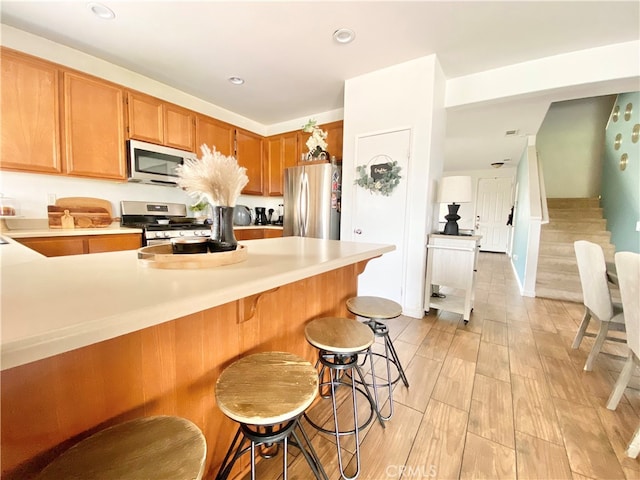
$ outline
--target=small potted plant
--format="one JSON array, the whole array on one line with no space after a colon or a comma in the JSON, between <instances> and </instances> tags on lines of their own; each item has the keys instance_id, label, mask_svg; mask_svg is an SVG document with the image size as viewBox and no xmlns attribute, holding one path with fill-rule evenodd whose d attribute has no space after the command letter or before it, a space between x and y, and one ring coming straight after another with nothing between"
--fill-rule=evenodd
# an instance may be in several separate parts
<instances>
[{"instance_id":1,"label":"small potted plant","mask_svg":"<svg viewBox=\"0 0 640 480\"><path fill-rule=\"evenodd\" d=\"M198 223L204 223L208 216L208 212L210 204L206 199L202 199L197 203L189 207L193 213Z\"/></svg>"}]
</instances>

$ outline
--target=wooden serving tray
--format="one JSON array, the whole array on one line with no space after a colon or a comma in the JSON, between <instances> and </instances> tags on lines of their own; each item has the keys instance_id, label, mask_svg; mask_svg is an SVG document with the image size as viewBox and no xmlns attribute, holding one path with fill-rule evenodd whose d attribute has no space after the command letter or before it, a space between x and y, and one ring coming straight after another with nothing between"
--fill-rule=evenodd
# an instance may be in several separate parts
<instances>
[{"instance_id":1,"label":"wooden serving tray","mask_svg":"<svg viewBox=\"0 0 640 480\"><path fill-rule=\"evenodd\" d=\"M237 249L233 251L224 252L193 254L173 254L171 243L143 247L138 250L138 258L143 265L151 268L168 269L193 269L208 268L239 263L247 259L248 251L247 247L243 245L238 245Z\"/></svg>"}]
</instances>

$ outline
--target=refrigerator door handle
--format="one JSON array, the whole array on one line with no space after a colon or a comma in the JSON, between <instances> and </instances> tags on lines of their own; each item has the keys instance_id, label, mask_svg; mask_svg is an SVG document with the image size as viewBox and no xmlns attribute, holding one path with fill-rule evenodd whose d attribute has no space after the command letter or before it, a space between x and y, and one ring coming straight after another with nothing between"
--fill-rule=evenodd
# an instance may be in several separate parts
<instances>
[{"instance_id":1,"label":"refrigerator door handle","mask_svg":"<svg viewBox=\"0 0 640 480\"><path fill-rule=\"evenodd\" d=\"M308 232L309 212L309 180L307 172L304 172L302 176L301 201L301 208L300 212L301 224L301 228L302 236L306 237Z\"/></svg>"}]
</instances>

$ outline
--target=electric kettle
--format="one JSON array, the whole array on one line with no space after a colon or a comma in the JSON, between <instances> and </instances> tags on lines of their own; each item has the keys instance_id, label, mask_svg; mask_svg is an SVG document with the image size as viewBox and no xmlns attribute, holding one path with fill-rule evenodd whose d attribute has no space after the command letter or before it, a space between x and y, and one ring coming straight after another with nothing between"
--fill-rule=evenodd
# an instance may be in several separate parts
<instances>
[{"instance_id":1,"label":"electric kettle","mask_svg":"<svg viewBox=\"0 0 640 480\"><path fill-rule=\"evenodd\" d=\"M234 208L234 216L233 221L234 225L241 226L247 226L251 224L251 212L250 208L244 205L236 205Z\"/></svg>"},{"instance_id":2,"label":"electric kettle","mask_svg":"<svg viewBox=\"0 0 640 480\"><path fill-rule=\"evenodd\" d=\"M265 207L255 207L256 214L255 225L268 225L268 223L265 211Z\"/></svg>"}]
</instances>

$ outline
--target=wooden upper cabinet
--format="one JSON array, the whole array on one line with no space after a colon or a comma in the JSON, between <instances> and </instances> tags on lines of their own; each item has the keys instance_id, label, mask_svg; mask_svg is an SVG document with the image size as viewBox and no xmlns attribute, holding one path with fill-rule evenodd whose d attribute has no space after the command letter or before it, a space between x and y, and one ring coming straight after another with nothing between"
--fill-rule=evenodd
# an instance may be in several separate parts
<instances>
[{"instance_id":1,"label":"wooden upper cabinet","mask_svg":"<svg viewBox=\"0 0 640 480\"><path fill-rule=\"evenodd\" d=\"M86 75L69 71L63 71L63 106L64 154L66 173L70 175L97 178L106 178L122 180L126 179L126 164L124 112L124 89L117 85Z\"/></svg>"},{"instance_id":2,"label":"wooden upper cabinet","mask_svg":"<svg viewBox=\"0 0 640 480\"><path fill-rule=\"evenodd\" d=\"M252 195L263 195L263 137L254 133L240 129L236 129L236 157L239 165L247 169L247 175L249 178L249 182L241 193Z\"/></svg>"},{"instance_id":3,"label":"wooden upper cabinet","mask_svg":"<svg viewBox=\"0 0 640 480\"><path fill-rule=\"evenodd\" d=\"M193 112L175 105L165 103L163 112L164 118L164 145L171 147L190 151L194 153L195 125L195 116Z\"/></svg>"},{"instance_id":4,"label":"wooden upper cabinet","mask_svg":"<svg viewBox=\"0 0 640 480\"><path fill-rule=\"evenodd\" d=\"M1 130L0 166L5 169L54 174L63 172L60 151L59 94L59 69L54 65L17 52L2 48L0 52L1 58L0 96Z\"/></svg>"},{"instance_id":5,"label":"wooden upper cabinet","mask_svg":"<svg viewBox=\"0 0 640 480\"><path fill-rule=\"evenodd\" d=\"M163 101L157 98L139 92L127 91L128 117L128 132L129 138L194 152L194 136L195 114L189 110Z\"/></svg>"},{"instance_id":6,"label":"wooden upper cabinet","mask_svg":"<svg viewBox=\"0 0 640 480\"><path fill-rule=\"evenodd\" d=\"M158 144L162 144L164 135L163 122L163 102L156 98L146 95L129 91L127 94L128 118L128 130L129 138Z\"/></svg>"},{"instance_id":7,"label":"wooden upper cabinet","mask_svg":"<svg viewBox=\"0 0 640 480\"><path fill-rule=\"evenodd\" d=\"M215 119L202 115L197 114L196 117L196 153L201 157L201 145L206 144L211 150L215 146L216 150L227 156L235 155L234 141L235 137L235 127L231 125Z\"/></svg>"},{"instance_id":8,"label":"wooden upper cabinet","mask_svg":"<svg viewBox=\"0 0 640 480\"><path fill-rule=\"evenodd\" d=\"M343 120L333 122L318 126L323 130L327 132L327 146L326 150L329 154L330 157L335 156L338 160L342 160L343 142ZM302 154L308 153L308 149L306 143L311 134L298 131L298 149L297 160L300 160Z\"/></svg>"},{"instance_id":9,"label":"wooden upper cabinet","mask_svg":"<svg viewBox=\"0 0 640 480\"><path fill-rule=\"evenodd\" d=\"M284 169L293 166L297 165L297 132L289 132L289 133L273 136L266 139L266 151L267 156L264 170L266 179L265 184L266 187L264 193L269 196L281 196L284 194L283 181Z\"/></svg>"}]
</instances>

